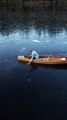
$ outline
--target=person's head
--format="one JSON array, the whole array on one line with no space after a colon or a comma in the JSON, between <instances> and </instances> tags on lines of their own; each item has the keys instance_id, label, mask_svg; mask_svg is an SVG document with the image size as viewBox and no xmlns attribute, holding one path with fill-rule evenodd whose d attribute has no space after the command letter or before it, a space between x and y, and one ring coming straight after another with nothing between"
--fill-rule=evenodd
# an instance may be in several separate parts
<instances>
[{"instance_id":1,"label":"person's head","mask_svg":"<svg viewBox=\"0 0 67 120\"><path fill-rule=\"evenodd\" d=\"M31 48L29 51L30 55L31 54L33 50Z\"/></svg>"}]
</instances>

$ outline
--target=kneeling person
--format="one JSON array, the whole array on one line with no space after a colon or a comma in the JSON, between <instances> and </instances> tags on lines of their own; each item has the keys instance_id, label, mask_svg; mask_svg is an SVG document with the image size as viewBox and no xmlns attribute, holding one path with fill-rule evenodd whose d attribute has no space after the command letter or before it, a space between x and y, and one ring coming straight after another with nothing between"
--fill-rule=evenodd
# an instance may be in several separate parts
<instances>
[{"instance_id":1,"label":"kneeling person","mask_svg":"<svg viewBox=\"0 0 67 120\"><path fill-rule=\"evenodd\" d=\"M30 64L31 63L33 59L38 59L39 58L39 54L34 50L29 50L29 52L31 55L30 54L31 58L28 64Z\"/></svg>"}]
</instances>

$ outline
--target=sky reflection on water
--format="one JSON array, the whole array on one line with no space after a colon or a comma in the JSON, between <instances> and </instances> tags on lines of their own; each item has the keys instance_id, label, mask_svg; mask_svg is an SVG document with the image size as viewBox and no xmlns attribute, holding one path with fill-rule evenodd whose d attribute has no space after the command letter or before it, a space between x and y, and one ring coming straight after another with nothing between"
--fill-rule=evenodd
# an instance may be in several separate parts
<instances>
[{"instance_id":1,"label":"sky reflection on water","mask_svg":"<svg viewBox=\"0 0 67 120\"><path fill-rule=\"evenodd\" d=\"M25 31L20 31L20 30L15 32L15 33L10 34L7 36L0 35L0 54L1 58L5 56L7 57L8 56L12 54L28 54L28 50L30 49L34 49L38 51L39 53L39 54L43 55L45 54L52 55L56 54L54 55L66 55L67 53L67 37L66 33L67 33L64 29L62 32L58 33L57 33L54 35L49 34L48 31L44 30L43 32L42 30L39 36L37 32L35 29L30 28L30 31L29 29L28 33L23 32Z\"/></svg>"},{"instance_id":2,"label":"sky reflection on water","mask_svg":"<svg viewBox=\"0 0 67 120\"><path fill-rule=\"evenodd\" d=\"M66 19L67 19L66 15L61 13L61 14L56 13L55 15L49 12L46 13L45 14L43 10L42 12L25 12L20 14L18 13L14 13L10 12L6 13L2 16L2 12L1 14L0 18L1 16L0 22L1 20L0 27L0 77L0 111L4 116L5 112L7 117L9 117L8 112L10 115L21 119L23 116L23 120L28 120L26 119L33 120L41 120L53 118L54 120L57 119L63 118L64 119L66 114L67 100L67 66L62 67L62 66L57 67L53 66L54 67L46 66L40 66L21 64L17 61L17 56L20 55L29 55L28 50L32 48L38 51L40 55L67 55L67 32ZM65 18L63 20L62 16L63 17Z\"/></svg>"}]
</instances>

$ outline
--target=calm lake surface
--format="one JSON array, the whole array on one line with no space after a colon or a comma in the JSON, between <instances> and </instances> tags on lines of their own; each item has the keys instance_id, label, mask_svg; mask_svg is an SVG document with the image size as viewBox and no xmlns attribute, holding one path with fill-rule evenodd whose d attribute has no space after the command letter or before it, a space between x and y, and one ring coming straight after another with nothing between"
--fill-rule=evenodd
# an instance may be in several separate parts
<instances>
[{"instance_id":1,"label":"calm lake surface","mask_svg":"<svg viewBox=\"0 0 67 120\"><path fill-rule=\"evenodd\" d=\"M13 11L5 12L0 12L0 120L4 119L5 120L13 120L11 119L18 120L47 120L49 119L58 120L64 119L62 120L67 120L67 66L54 67L44 66L35 66L23 64L20 64L17 59L18 54L19 55L29 55L28 51L29 49L33 49L37 51L41 55L60 55L64 56L67 55L67 14L64 12L47 12L40 10L42 11L33 11L11 12Z\"/></svg>"}]
</instances>

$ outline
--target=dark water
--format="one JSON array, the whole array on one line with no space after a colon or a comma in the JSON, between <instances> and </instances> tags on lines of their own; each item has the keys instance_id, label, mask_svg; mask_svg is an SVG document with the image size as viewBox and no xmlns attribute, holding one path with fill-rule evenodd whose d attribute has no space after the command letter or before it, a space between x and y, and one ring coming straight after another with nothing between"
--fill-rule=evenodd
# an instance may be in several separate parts
<instances>
[{"instance_id":1,"label":"dark water","mask_svg":"<svg viewBox=\"0 0 67 120\"><path fill-rule=\"evenodd\" d=\"M52 67L48 66L35 66L23 64L20 64L17 59L18 54L19 55L29 55L28 50L32 48L33 49L38 51L40 55L67 55L67 16L65 12L61 13L54 12L34 11L13 12L9 12L3 13L5 12L0 12L0 120L4 119L5 120L13 120L11 119L18 120L46 120L50 119L57 120L64 119L62 120L67 120L67 66Z\"/></svg>"}]
</instances>

